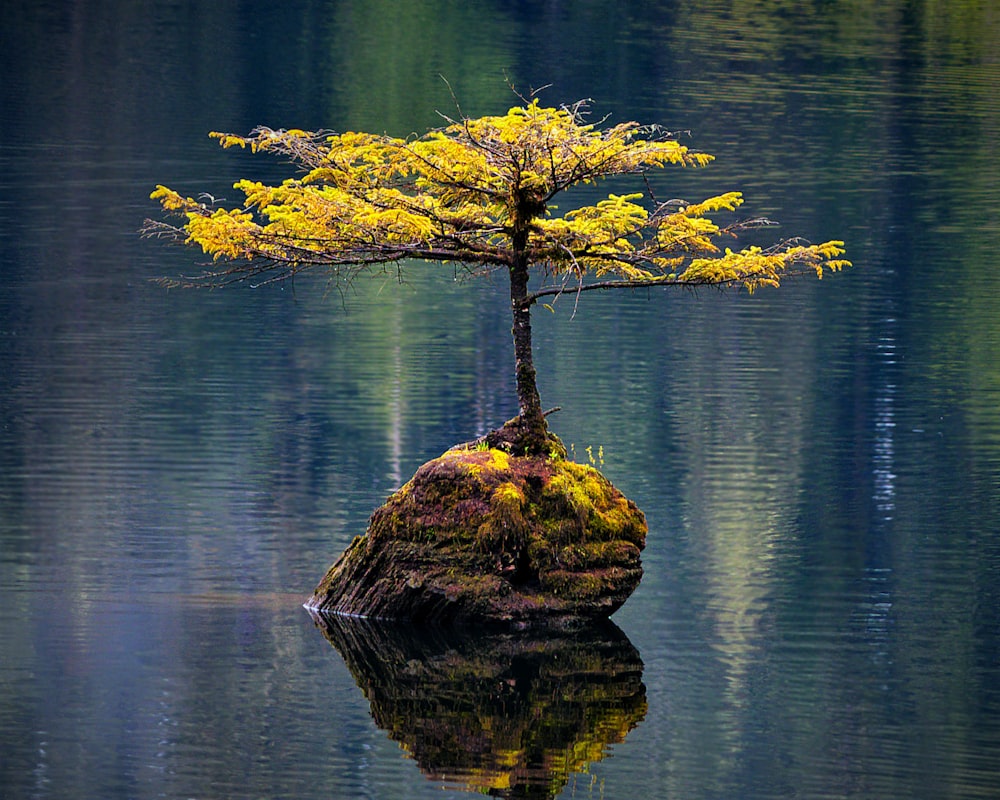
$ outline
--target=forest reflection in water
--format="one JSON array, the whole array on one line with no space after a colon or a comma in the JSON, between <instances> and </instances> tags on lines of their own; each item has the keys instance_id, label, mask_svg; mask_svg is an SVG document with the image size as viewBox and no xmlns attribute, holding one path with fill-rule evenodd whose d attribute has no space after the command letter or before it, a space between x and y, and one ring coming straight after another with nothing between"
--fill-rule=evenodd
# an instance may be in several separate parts
<instances>
[{"instance_id":1,"label":"forest reflection in water","mask_svg":"<svg viewBox=\"0 0 1000 800\"><path fill-rule=\"evenodd\" d=\"M530 4L307 0L272 5L37 1L4 8L0 165L0 619L0 796L14 798L310 797L379 799L440 797L440 785L484 792L618 798L995 797L1000 779L1000 166L1000 17L993 3L700 2ZM614 618L642 654L613 651L615 639L449 638L340 619L334 654L298 606L329 564L364 529L370 513L423 462L514 415L508 305L501 282L457 280L452 270L408 269L358 284L343 299L320 277L284 287L200 294L165 292L148 279L190 273L200 258L137 238L155 184L230 198L234 180L287 178L286 165L219 149L204 134L259 125L422 133L455 108L449 85L469 115L501 113L514 101L503 75L554 104L592 97L595 117L661 123L718 158L708 170L667 172L657 194L694 199L741 188L748 213L781 221L780 235L846 239L855 270L754 295L596 296L534 317L541 394L566 445L605 447L604 472L650 520L642 585Z\"/></svg>"},{"instance_id":2,"label":"forest reflection in water","mask_svg":"<svg viewBox=\"0 0 1000 800\"><path fill-rule=\"evenodd\" d=\"M647 709L642 659L624 633L610 622L569 630L477 630L405 625L349 617L313 614L314 622L342 657L368 701L374 722L407 752L430 779L501 797L546 798L557 797L572 776L605 757L609 746L620 743L643 720Z\"/></svg>"}]
</instances>

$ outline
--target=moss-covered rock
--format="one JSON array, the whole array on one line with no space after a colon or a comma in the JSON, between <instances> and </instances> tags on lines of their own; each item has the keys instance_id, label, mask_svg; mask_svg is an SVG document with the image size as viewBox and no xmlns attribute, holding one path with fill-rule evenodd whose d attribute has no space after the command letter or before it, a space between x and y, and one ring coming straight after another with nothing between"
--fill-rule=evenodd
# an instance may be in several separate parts
<instances>
[{"instance_id":1,"label":"moss-covered rock","mask_svg":"<svg viewBox=\"0 0 1000 800\"><path fill-rule=\"evenodd\" d=\"M620 607L639 584L642 574L640 559L647 529L644 514L593 467L566 460L564 448L554 439L550 456L519 456L508 452L501 437L494 447L485 440L454 448L420 467L413 478L373 513L366 536L357 537L322 580L307 606L318 611L378 618L468 622L485 621L523 624L607 617Z\"/></svg>"}]
</instances>

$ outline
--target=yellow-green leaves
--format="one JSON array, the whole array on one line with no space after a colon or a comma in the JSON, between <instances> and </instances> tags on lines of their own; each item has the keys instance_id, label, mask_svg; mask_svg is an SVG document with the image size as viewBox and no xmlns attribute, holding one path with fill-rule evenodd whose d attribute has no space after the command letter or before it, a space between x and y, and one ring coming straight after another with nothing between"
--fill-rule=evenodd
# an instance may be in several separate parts
<instances>
[{"instance_id":1,"label":"yellow-green leaves","mask_svg":"<svg viewBox=\"0 0 1000 800\"><path fill-rule=\"evenodd\" d=\"M737 252L727 249L721 256L693 259L677 280L690 285L739 285L750 291L762 286L778 286L782 278L794 268L812 268L820 279L826 271L837 271L851 263L835 258L843 253L843 242L831 241L820 245L799 245L776 248L766 251L756 245Z\"/></svg>"},{"instance_id":2,"label":"yellow-green leaves","mask_svg":"<svg viewBox=\"0 0 1000 800\"><path fill-rule=\"evenodd\" d=\"M636 175L671 165L701 167L713 160L711 155L694 152L657 129L630 122L605 127L587 121L582 105L566 108L544 108L536 99L501 115L457 120L422 136L407 139L357 132L335 134L259 128L248 136L212 132L222 146L276 153L300 166L300 175L275 186L244 180L234 185L245 197L241 207L220 210L158 185L152 195L167 212L183 217L179 227L153 223L146 227L155 234L173 233L217 259L245 262L219 273L234 280L276 267L286 275L308 266L369 265L404 259L462 262L474 266L511 266L518 257L543 268L548 275L570 274L582 286L588 275L638 285L646 283L727 284L752 288L776 284L791 271L814 270L819 275L846 265L841 242L722 250L718 240L731 240L745 225L731 216L744 200L734 191L696 202L656 203L642 193L612 194L594 204L556 215L550 201L567 188L607 178ZM715 222L709 214L731 215L727 224Z\"/></svg>"},{"instance_id":3,"label":"yellow-green leaves","mask_svg":"<svg viewBox=\"0 0 1000 800\"><path fill-rule=\"evenodd\" d=\"M173 212L185 210L189 204L193 204L196 202L189 198L186 199L176 192L162 185L157 185L156 189L151 193L150 198L156 200L160 200L162 207L167 211Z\"/></svg>"}]
</instances>

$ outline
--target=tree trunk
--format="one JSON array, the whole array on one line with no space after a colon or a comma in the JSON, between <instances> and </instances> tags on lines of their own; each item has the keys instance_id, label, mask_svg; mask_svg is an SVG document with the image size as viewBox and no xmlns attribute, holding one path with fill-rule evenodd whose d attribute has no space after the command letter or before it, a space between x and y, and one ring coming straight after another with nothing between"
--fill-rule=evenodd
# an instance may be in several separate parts
<instances>
[{"instance_id":1,"label":"tree trunk","mask_svg":"<svg viewBox=\"0 0 1000 800\"><path fill-rule=\"evenodd\" d=\"M514 259L510 266L510 289L513 321L512 328L515 356L516 389L518 398L520 419L523 427L525 449L531 454L545 453L548 447L547 425L542 410L536 382L536 372L533 362L530 315L530 306L527 300L528 294L529 266L526 252L528 232L526 227L514 233L513 242Z\"/></svg>"}]
</instances>

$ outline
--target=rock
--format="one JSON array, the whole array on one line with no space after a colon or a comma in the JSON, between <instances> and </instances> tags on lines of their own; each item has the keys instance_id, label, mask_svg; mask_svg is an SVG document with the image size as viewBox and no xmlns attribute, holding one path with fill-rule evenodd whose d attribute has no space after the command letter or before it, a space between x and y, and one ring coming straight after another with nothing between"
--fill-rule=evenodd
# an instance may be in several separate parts
<instances>
[{"instance_id":1,"label":"rock","mask_svg":"<svg viewBox=\"0 0 1000 800\"><path fill-rule=\"evenodd\" d=\"M621 606L639 584L642 574L640 558L647 530L644 514L593 467L568 460L555 437L551 456L518 456L484 442L456 447L420 467L413 478L373 513L366 535L357 537L328 572L306 606L319 612L387 619L460 623L485 621L518 625L565 623L609 616Z\"/></svg>"}]
</instances>

